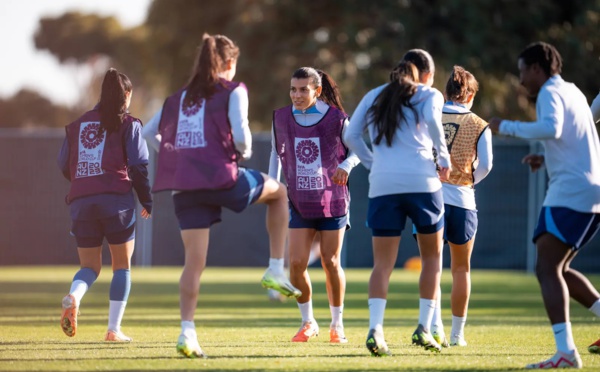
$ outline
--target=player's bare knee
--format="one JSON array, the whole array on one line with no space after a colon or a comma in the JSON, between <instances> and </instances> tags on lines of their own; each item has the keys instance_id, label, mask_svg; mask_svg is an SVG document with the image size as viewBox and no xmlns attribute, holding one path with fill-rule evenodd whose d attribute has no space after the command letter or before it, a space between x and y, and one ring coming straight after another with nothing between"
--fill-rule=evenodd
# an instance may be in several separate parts
<instances>
[{"instance_id":1,"label":"player's bare knee","mask_svg":"<svg viewBox=\"0 0 600 372\"><path fill-rule=\"evenodd\" d=\"M340 268L340 263L339 256L328 256L330 257L323 256L321 260L323 267L327 272L332 273L336 273Z\"/></svg>"},{"instance_id":2,"label":"player's bare knee","mask_svg":"<svg viewBox=\"0 0 600 372\"><path fill-rule=\"evenodd\" d=\"M290 257L289 267L291 276L292 275L296 275L296 274L304 272L307 268L308 263L307 260L299 258L300 257Z\"/></svg>"},{"instance_id":3,"label":"player's bare knee","mask_svg":"<svg viewBox=\"0 0 600 372\"><path fill-rule=\"evenodd\" d=\"M279 182L278 183L279 187L278 187L276 192L277 198L282 200L285 202L287 202L288 195L286 186L283 183Z\"/></svg>"},{"instance_id":4,"label":"player's bare knee","mask_svg":"<svg viewBox=\"0 0 600 372\"><path fill-rule=\"evenodd\" d=\"M451 273L454 274L466 273L470 273L470 264L465 264L467 265L460 265L452 266L451 269Z\"/></svg>"},{"instance_id":5,"label":"player's bare knee","mask_svg":"<svg viewBox=\"0 0 600 372\"><path fill-rule=\"evenodd\" d=\"M561 268L556 265L538 260L536 264L535 271L537 277L541 282L541 280L553 277L558 277L560 272L561 272Z\"/></svg>"}]
</instances>

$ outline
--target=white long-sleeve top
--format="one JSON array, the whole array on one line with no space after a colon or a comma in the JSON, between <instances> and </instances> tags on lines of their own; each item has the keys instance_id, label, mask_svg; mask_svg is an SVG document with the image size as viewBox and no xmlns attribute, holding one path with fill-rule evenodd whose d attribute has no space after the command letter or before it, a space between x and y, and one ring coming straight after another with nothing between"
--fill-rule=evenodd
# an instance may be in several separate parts
<instances>
[{"instance_id":1,"label":"white long-sleeve top","mask_svg":"<svg viewBox=\"0 0 600 372\"><path fill-rule=\"evenodd\" d=\"M600 144L590 108L587 103L587 99L575 85L564 81L559 74L547 80L541 88L537 98L536 107L537 122L525 122L502 120L498 131L503 134L528 139L540 140L545 150L545 163L549 178L549 185L543 205L569 208L584 213L600 213Z\"/></svg>"},{"instance_id":2,"label":"white long-sleeve top","mask_svg":"<svg viewBox=\"0 0 600 372\"><path fill-rule=\"evenodd\" d=\"M306 112L297 112L294 110L293 114L295 119L298 124L305 127L313 125L320 121L331 107L321 100L318 100L311 110L306 110ZM278 155L276 149L276 144L273 129L271 131L271 139L272 147L270 155L269 167L269 171L268 175L274 179L279 180L281 175L281 160ZM337 166L344 170L348 175L354 167L360 163L359 157L351 151L349 151L346 159ZM342 135L345 132L349 122L345 119Z\"/></svg>"},{"instance_id":3,"label":"white long-sleeve top","mask_svg":"<svg viewBox=\"0 0 600 372\"><path fill-rule=\"evenodd\" d=\"M594 121L595 122L596 122L600 121L600 92L595 98L592 103L591 108L590 106L591 109Z\"/></svg>"},{"instance_id":4,"label":"white long-sleeve top","mask_svg":"<svg viewBox=\"0 0 600 372\"><path fill-rule=\"evenodd\" d=\"M473 173L474 184L477 184L487 176L491 170L493 165L492 134L490 129L486 128L478 140L477 145L477 155L478 163ZM475 189L470 186L462 186L446 183L442 183L442 187L444 199L444 203L455 206L471 210L476 210ZM462 105L451 102L446 102L442 112L452 114L456 113L461 114L470 112L470 110Z\"/></svg>"},{"instance_id":5,"label":"white long-sleeve top","mask_svg":"<svg viewBox=\"0 0 600 372\"><path fill-rule=\"evenodd\" d=\"M236 149L241 155L242 159L246 160L250 158L252 154L252 138L249 126L248 115L248 111L249 101L247 91L244 87L239 86L230 93L228 107L228 117L231 127L234 144ZM148 144L157 151L159 151L161 138L159 131L159 126L162 113L162 107L146 124L143 128L142 133Z\"/></svg>"},{"instance_id":6,"label":"white long-sleeve top","mask_svg":"<svg viewBox=\"0 0 600 372\"><path fill-rule=\"evenodd\" d=\"M344 136L345 141L350 149L355 152L365 167L370 170L369 181L369 198L385 195L406 193L429 192L438 191L442 186L437 174L433 156L433 148L437 150L439 166L450 167L450 162L441 121L444 99L441 93L436 89L420 84L411 101L418 114L416 119L411 109L403 107L403 114L407 120L402 122L394 135L392 145L388 147L384 137L378 145L373 144L377 134L368 111L377 97L386 85L375 88L365 95L354 112ZM369 149L362 136L366 129L368 131L373 150Z\"/></svg>"}]
</instances>

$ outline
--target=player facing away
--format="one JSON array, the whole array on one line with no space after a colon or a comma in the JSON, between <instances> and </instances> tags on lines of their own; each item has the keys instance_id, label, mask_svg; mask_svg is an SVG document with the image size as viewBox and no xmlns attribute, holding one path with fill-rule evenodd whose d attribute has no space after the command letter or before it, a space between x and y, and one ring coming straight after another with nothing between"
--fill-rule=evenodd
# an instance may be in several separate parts
<instances>
[{"instance_id":1,"label":"player facing away","mask_svg":"<svg viewBox=\"0 0 600 372\"><path fill-rule=\"evenodd\" d=\"M326 285L332 319L329 330L330 343L348 343L344 331L342 315L346 281L340 258L345 231L349 228L349 210L350 196L347 184L349 173L359 162L358 157L350 153L342 140L342 134L348 122L335 81L327 74L310 67L301 67L292 74L290 85L290 96L292 104L276 110L273 115L272 146L269 170L269 175L278 180L282 169L287 184L290 214L289 229L290 281L303 293L297 300L302 318L301 327L293 338L292 342L305 342L319 334L319 327L313 315L312 288L307 268L315 234L320 233L320 245L321 261L326 274Z\"/></svg>"},{"instance_id":2,"label":"player facing away","mask_svg":"<svg viewBox=\"0 0 600 372\"><path fill-rule=\"evenodd\" d=\"M444 347L453 346L466 346L464 331L471 288L470 273L470 264L478 223L475 195L475 185L485 178L491 170L493 161L492 144L492 135L487 123L471 111L475 96L478 90L478 82L472 74L460 66L454 66L445 89L446 102L443 107L442 120L452 167L449 179L442 183L444 202L444 217L445 225L444 236L450 248L451 260L451 270L453 281L451 296L452 326L449 344L446 338L441 317L441 289L438 289L436 307L430 328L434 339Z\"/></svg>"},{"instance_id":3,"label":"player facing away","mask_svg":"<svg viewBox=\"0 0 600 372\"><path fill-rule=\"evenodd\" d=\"M287 204L287 193L284 185L260 172L238 166L238 162L251 157L251 136L248 124L248 97L245 85L232 80L236 72L239 49L227 36L205 34L192 75L187 85L166 99L163 107L144 128L144 136L158 152L158 168L152 191L172 190L176 216L178 220L185 251L185 262L180 281L180 293L181 331L177 345L178 352L189 358L205 356L198 343L194 320L201 275L206 265L210 226L221 221L221 212L224 207L239 213L252 204L263 203L267 205L266 226L269 234L270 256L269 266L262 279L262 286L275 289L289 297L298 297L302 293L287 280L284 271L284 253L289 215Z\"/></svg>"},{"instance_id":4,"label":"player facing away","mask_svg":"<svg viewBox=\"0 0 600 372\"><path fill-rule=\"evenodd\" d=\"M57 161L64 175L71 183L66 201L69 205L72 222L71 234L75 236L81 268L74 276L69 293L63 298L62 305L61 327L66 336L73 337L77 334L79 308L83 297L99 275L102 264L102 246L104 238L108 241L112 263L113 277L110 285L108 329L104 341L129 342L131 338L122 333L120 328L131 286L130 272L131 260L134 249L135 223L136 219L133 187L143 208L140 216L149 219L152 208L152 200L148 178L148 149L141 135L142 126L140 120L130 115L127 110L131 102L132 85L127 76L111 68L106 73L102 84L100 101L95 108L87 112L66 127L66 136Z\"/></svg>"},{"instance_id":5,"label":"player facing away","mask_svg":"<svg viewBox=\"0 0 600 372\"><path fill-rule=\"evenodd\" d=\"M562 59L555 47L543 42L537 42L528 46L519 54L518 63L520 82L532 97L536 97L536 122L511 121L492 118L489 123L492 131L509 136L542 141L544 154L531 154L523 157L523 163L528 164L532 172L538 171L545 164L549 179L549 184L533 237L537 250L536 274L539 282L544 303L554 334L557 350L556 354L547 360L527 365L528 369L567 368L582 368L582 362L573 339L569 314L569 296L600 317L600 294L584 275L569 266L579 251L596 233L600 225L600 145L591 112L585 96L574 84L566 82L561 78Z\"/></svg>"},{"instance_id":6,"label":"player facing away","mask_svg":"<svg viewBox=\"0 0 600 372\"><path fill-rule=\"evenodd\" d=\"M436 292L440 282L441 266L441 253L443 242L444 212L441 180L447 180L451 167L441 120L444 101L442 93L432 87L435 69L430 53L420 49L414 49L407 52L390 74L390 82L372 90L365 95L354 112L344 136L345 141L350 149L356 153L366 168L370 169L367 225L372 229L374 266L369 283L369 299L370 325L366 345L372 355L381 356L390 355L383 333L383 322L390 277L396 262L401 235L408 216L416 227L422 265L419 287L420 297L419 324L412 337L413 343L432 351L441 351L441 347L433 338L429 330L436 303ZM369 150L362 137L365 130L369 133L373 151ZM432 149L437 151L440 170L438 175Z\"/></svg>"}]
</instances>

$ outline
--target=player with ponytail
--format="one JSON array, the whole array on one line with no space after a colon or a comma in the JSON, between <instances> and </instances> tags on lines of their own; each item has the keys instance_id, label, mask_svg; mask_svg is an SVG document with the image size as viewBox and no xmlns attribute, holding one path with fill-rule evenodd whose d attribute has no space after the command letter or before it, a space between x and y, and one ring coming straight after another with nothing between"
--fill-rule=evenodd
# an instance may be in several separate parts
<instances>
[{"instance_id":1,"label":"player with ponytail","mask_svg":"<svg viewBox=\"0 0 600 372\"><path fill-rule=\"evenodd\" d=\"M267 230L269 234L270 250L269 266L261 281L263 287L275 289L287 297L298 297L301 293L288 281L284 271L284 254L288 220L287 195L284 185L263 173L239 166L239 162L250 158L252 151L252 140L248 122L248 94L244 83L233 81L240 49L226 36L205 34L188 83L166 99L162 109L150 121L144 130L144 136L152 147L158 151L158 168L152 191L169 190L173 192L173 200L185 251L185 261L180 283L181 333L176 347L180 354L192 358L205 356L198 342L194 320L201 275L206 265L210 226L221 221L222 207L239 213L252 204L263 203L267 205Z\"/></svg>"},{"instance_id":2,"label":"player with ponytail","mask_svg":"<svg viewBox=\"0 0 600 372\"><path fill-rule=\"evenodd\" d=\"M58 161L64 175L71 183L67 200L73 222L71 232L76 238L81 268L74 276L69 294L63 298L62 307L61 327L67 336L72 337L76 335L78 327L77 317L83 296L99 275L102 264L102 246L104 238L108 241L112 260L113 277L110 288L110 299L108 329L104 341L131 341L131 338L122 333L120 327L131 286L130 273L131 259L134 248L135 224L135 203L132 188L134 189L143 208L140 216L148 219L152 210L152 200L148 178L148 150L141 136L142 124L140 120L130 115L127 110L131 102L132 85L127 76L112 68L107 71L103 81L100 100L96 107L82 116L66 127L66 137L61 150Z\"/></svg>"},{"instance_id":3,"label":"player with ponytail","mask_svg":"<svg viewBox=\"0 0 600 372\"><path fill-rule=\"evenodd\" d=\"M369 202L367 225L372 229L374 265L369 284L370 329L367 338L366 345L372 355L381 356L390 354L383 335L383 321L390 278L396 262L401 234L408 216L416 227L421 256L422 268L419 286L420 297L419 324L412 337L412 342L428 350L440 352L441 348L430 333L429 327L435 306L441 271L441 251L443 242L444 212L441 180L447 180L450 169L450 162L441 121L443 101L442 93L431 87L435 71L433 61L428 52L420 49L414 49L407 52L390 74L390 82L368 92L356 108L344 137L350 149L356 152L366 168L370 169L369 182ZM368 148L362 137L367 130L372 143L372 150ZM439 177L433 155L434 148L438 153Z\"/></svg>"},{"instance_id":4,"label":"player with ponytail","mask_svg":"<svg viewBox=\"0 0 600 372\"><path fill-rule=\"evenodd\" d=\"M342 140L342 134L348 123L348 117L343 108L337 85L328 74L310 67L301 67L292 74L290 88L291 105L275 110L273 117L272 146L269 170L269 176L279 179L282 169L287 184L290 214L289 227L290 276L291 282L303 292L297 300L302 317L302 324L296 335L292 338L292 342L305 342L320 332L313 314L312 303L312 288L307 269L312 243L316 234L320 232L320 243L321 261L327 277L327 289L332 319L329 331L331 343L346 343L342 319L344 297L346 284L340 258L344 235L349 226L349 207L350 197L347 183L350 170L359 163L358 158L349 152Z\"/></svg>"}]
</instances>

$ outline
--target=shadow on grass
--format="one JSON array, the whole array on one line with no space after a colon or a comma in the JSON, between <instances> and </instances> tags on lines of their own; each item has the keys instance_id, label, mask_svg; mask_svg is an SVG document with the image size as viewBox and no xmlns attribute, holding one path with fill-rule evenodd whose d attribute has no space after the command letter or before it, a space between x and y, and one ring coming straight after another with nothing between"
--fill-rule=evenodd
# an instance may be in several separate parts
<instances>
[{"instance_id":1,"label":"shadow on grass","mask_svg":"<svg viewBox=\"0 0 600 372\"><path fill-rule=\"evenodd\" d=\"M280 304L267 301L265 291L258 282L202 283L199 299L199 307L207 309L236 308L242 303L244 308L269 309ZM68 282L64 287L42 282L21 283L17 282L0 282L0 301L4 296L18 295L18 301L2 301L2 308L7 310L34 308L39 310L56 308L68 288ZM511 285L491 284L474 284L471 299L471 306L481 309L513 308L518 309L539 307L541 300L538 288L519 287L518 291ZM128 306L161 309L177 307L179 302L179 289L177 283L152 282L136 283L134 279ZM389 292L389 301L397 309L414 309L415 300L419 294L418 283L400 283L390 283ZM368 287L368 283L347 281L345 309L366 307ZM105 305L110 283L96 283L85 298L85 306ZM320 281L313 283L313 302L315 307L328 306L325 284ZM449 306L449 297L443 299L443 305ZM443 293L449 295L451 288L443 289ZM284 306L293 305L295 300L291 299ZM56 302L49 300L49 298L57 298ZM104 293L104 298L97 294Z\"/></svg>"}]
</instances>

